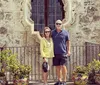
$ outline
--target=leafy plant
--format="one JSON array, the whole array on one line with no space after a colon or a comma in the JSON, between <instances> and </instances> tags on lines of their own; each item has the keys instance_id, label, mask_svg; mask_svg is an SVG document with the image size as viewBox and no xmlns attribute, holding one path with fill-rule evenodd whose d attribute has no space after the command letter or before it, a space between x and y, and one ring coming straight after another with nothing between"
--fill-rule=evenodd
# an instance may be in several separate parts
<instances>
[{"instance_id":1,"label":"leafy plant","mask_svg":"<svg viewBox=\"0 0 100 85\"><path fill-rule=\"evenodd\" d=\"M11 50L4 50L0 52L0 60L1 60L0 64L1 68L0 75L3 76L5 72L6 71L10 71L14 78L18 79L27 77L28 79L28 76L31 71L31 67L28 65L23 65L19 63L17 59L17 55L12 53Z\"/></svg>"},{"instance_id":2,"label":"leafy plant","mask_svg":"<svg viewBox=\"0 0 100 85\"><path fill-rule=\"evenodd\" d=\"M10 72L11 72L15 79L28 78L28 76L31 71L31 67L28 65L23 65L19 63L16 57L16 55L13 55L9 57L8 62L8 68Z\"/></svg>"},{"instance_id":3,"label":"leafy plant","mask_svg":"<svg viewBox=\"0 0 100 85\"><path fill-rule=\"evenodd\" d=\"M9 57L12 55L10 50L1 50L0 53L0 68L1 68L0 72L0 76L5 76L5 71L7 71L7 66Z\"/></svg>"},{"instance_id":4,"label":"leafy plant","mask_svg":"<svg viewBox=\"0 0 100 85\"><path fill-rule=\"evenodd\" d=\"M29 74L31 71L31 67L27 65L23 65L19 64L15 65L16 64L10 66L10 71L16 80L17 79L28 78Z\"/></svg>"},{"instance_id":5,"label":"leafy plant","mask_svg":"<svg viewBox=\"0 0 100 85\"><path fill-rule=\"evenodd\" d=\"M73 72L72 79L73 80L75 85L86 85L87 83L88 78L87 69L85 66L77 66Z\"/></svg>"},{"instance_id":6,"label":"leafy plant","mask_svg":"<svg viewBox=\"0 0 100 85\"><path fill-rule=\"evenodd\" d=\"M19 70L20 68L20 75L18 75L22 78L27 78L28 77L31 70L30 66L26 65L20 65Z\"/></svg>"},{"instance_id":7,"label":"leafy plant","mask_svg":"<svg viewBox=\"0 0 100 85\"><path fill-rule=\"evenodd\" d=\"M98 72L100 69L100 61L99 60L95 60L95 59L87 65L87 67L88 73L92 71L94 68L95 72Z\"/></svg>"},{"instance_id":8,"label":"leafy plant","mask_svg":"<svg viewBox=\"0 0 100 85\"><path fill-rule=\"evenodd\" d=\"M87 74L87 67L83 66L77 66L74 71L73 73L78 73Z\"/></svg>"},{"instance_id":9,"label":"leafy plant","mask_svg":"<svg viewBox=\"0 0 100 85\"><path fill-rule=\"evenodd\" d=\"M87 75L89 76L88 79L88 83L92 84L96 84L96 80L97 78L96 74L99 74L100 70L100 61L99 60L95 60L95 58L93 61L89 63L87 67L88 71L89 74Z\"/></svg>"},{"instance_id":10,"label":"leafy plant","mask_svg":"<svg viewBox=\"0 0 100 85\"><path fill-rule=\"evenodd\" d=\"M97 55L100 56L100 53Z\"/></svg>"},{"instance_id":11,"label":"leafy plant","mask_svg":"<svg viewBox=\"0 0 100 85\"><path fill-rule=\"evenodd\" d=\"M73 76L72 76L72 79L74 80L75 83L77 83L77 85L81 85L82 82L83 82L82 78L85 76L86 81L88 80L88 83L92 84L92 83L95 83L96 80L99 81L98 78L100 78L98 75L100 75L100 60L96 60L95 58L93 61L90 62L90 63L89 62L87 66L77 66L73 72ZM98 54L100 56L100 54ZM83 84L86 85L86 84ZM99 74L97 75L97 74ZM79 79L77 80L77 79ZM82 81L81 81L82 80ZM86 82L85 83L86 83Z\"/></svg>"}]
</instances>

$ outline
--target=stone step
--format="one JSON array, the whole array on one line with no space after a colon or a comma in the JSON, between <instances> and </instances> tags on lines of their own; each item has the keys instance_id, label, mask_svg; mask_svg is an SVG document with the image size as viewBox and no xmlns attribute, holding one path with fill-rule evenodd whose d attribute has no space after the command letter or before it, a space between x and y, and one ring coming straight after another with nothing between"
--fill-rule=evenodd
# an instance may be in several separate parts
<instances>
[{"instance_id":1,"label":"stone step","mask_svg":"<svg viewBox=\"0 0 100 85\"><path fill-rule=\"evenodd\" d=\"M41 82L30 82L29 85L43 85L43 83ZM66 82L66 85L74 85L73 82ZM55 82L50 82L47 84L51 85L54 85ZM11 83L7 84L10 85L14 85Z\"/></svg>"},{"instance_id":2,"label":"stone step","mask_svg":"<svg viewBox=\"0 0 100 85\"><path fill-rule=\"evenodd\" d=\"M35 83L31 83L28 85L43 85L43 83L36 82ZM74 85L74 83L72 82L66 82L66 85ZM49 82L48 85L54 85L55 82Z\"/></svg>"},{"instance_id":3,"label":"stone step","mask_svg":"<svg viewBox=\"0 0 100 85\"><path fill-rule=\"evenodd\" d=\"M39 82L34 82L32 83L28 84L30 85L43 85L43 83ZM74 85L74 82L66 82L66 85ZM54 85L55 82L50 82L47 84L51 85ZM97 84L86 84L89 85L99 85Z\"/></svg>"},{"instance_id":4,"label":"stone step","mask_svg":"<svg viewBox=\"0 0 100 85\"><path fill-rule=\"evenodd\" d=\"M29 85L43 85L43 83L41 82L30 82ZM72 82L66 82L66 85L74 85L74 83ZM50 82L47 84L51 85L54 85L55 82ZM98 85L96 84L86 84L89 85ZM9 84L7 85L14 85L11 83Z\"/></svg>"},{"instance_id":5,"label":"stone step","mask_svg":"<svg viewBox=\"0 0 100 85\"><path fill-rule=\"evenodd\" d=\"M28 85L43 85L43 83L31 83ZM72 82L66 82L66 85L74 85L74 83ZM48 85L54 85L54 83L48 83ZM86 84L89 85L100 85L98 84Z\"/></svg>"}]
</instances>

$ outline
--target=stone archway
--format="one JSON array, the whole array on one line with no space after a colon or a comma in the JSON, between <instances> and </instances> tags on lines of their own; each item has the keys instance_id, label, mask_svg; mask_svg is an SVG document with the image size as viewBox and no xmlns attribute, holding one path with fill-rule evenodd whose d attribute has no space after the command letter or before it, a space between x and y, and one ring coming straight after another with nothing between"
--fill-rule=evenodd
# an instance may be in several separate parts
<instances>
[{"instance_id":1,"label":"stone archway","mask_svg":"<svg viewBox=\"0 0 100 85\"><path fill-rule=\"evenodd\" d=\"M72 0L62 0L63 4L64 4L63 8L65 12L64 16L65 14L65 16L63 20L63 24L64 28L68 30L70 33L70 29L67 29L67 28L72 26L73 25L78 21L76 21L77 19L77 14L78 16L77 12L77 8L80 6L78 6L80 2L81 1L75 0L76 1ZM29 35L32 36L30 34L34 35L33 36L32 38L34 38L36 42L37 41L40 39L40 35L38 31L34 31L34 21L32 21L30 17L31 17L31 8L32 10L31 4L31 0L25 0L24 3L24 13L25 21L27 22L28 26L29 26L27 30L31 30L30 31ZM33 39L29 39L31 40Z\"/></svg>"},{"instance_id":2,"label":"stone archway","mask_svg":"<svg viewBox=\"0 0 100 85\"><path fill-rule=\"evenodd\" d=\"M34 27L34 21L31 20L30 16L31 16L31 0L25 0L25 3L24 6L25 6L25 9L24 10L25 13L24 13L25 14L24 17L25 17L25 19L28 25L30 26L30 29L31 29L31 34L30 34L32 36L31 43L32 41L34 42L35 41L34 45L36 45L36 42L38 42L39 43L40 35L39 35L39 32L36 32L36 31L35 32L33 27ZM74 24L75 23L75 18L73 18L75 16L75 13L73 12L73 16L72 16L72 7L71 4L73 3L71 2L72 0L62 0L63 4L64 4L65 18L63 19L64 26L67 26L69 23ZM40 65L38 62L36 62L39 67ZM38 69L38 67L36 68L33 67L33 69ZM38 61L38 60L35 60ZM70 76L70 73L69 76ZM68 67L69 68L69 66ZM32 35L31 34L32 34ZM34 54L34 53L33 54ZM39 56L38 56L39 57ZM38 73L39 74L39 73Z\"/></svg>"}]
</instances>

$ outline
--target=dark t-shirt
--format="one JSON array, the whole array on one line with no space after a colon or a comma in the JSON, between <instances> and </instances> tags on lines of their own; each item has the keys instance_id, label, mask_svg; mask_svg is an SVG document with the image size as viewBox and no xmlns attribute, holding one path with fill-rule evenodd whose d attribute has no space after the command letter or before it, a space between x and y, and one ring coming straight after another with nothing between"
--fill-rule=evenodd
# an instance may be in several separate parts
<instances>
[{"instance_id":1,"label":"dark t-shirt","mask_svg":"<svg viewBox=\"0 0 100 85\"><path fill-rule=\"evenodd\" d=\"M61 32L58 33L55 28L52 32L52 37L54 45L54 54L67 54L67 48L66 43L69 39L69 35L67 31L63 29L62 28Z\"/></svg>"}]
</instances>

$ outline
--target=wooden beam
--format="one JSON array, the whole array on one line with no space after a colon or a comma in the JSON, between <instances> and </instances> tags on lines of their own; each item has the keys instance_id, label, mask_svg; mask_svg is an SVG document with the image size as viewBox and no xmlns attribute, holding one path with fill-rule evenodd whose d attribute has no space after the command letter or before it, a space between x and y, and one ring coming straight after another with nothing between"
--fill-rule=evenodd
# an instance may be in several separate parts
<instances>
[{"instance_id":1,"label":"wooden beam","mask_svg":"<svg viewBox=\"0 0 100 85\"><path fill-rule=\"evenodd\" d=\"M49 12L48 14L49 10L49 0L44 0L44 5L45 9L44 10L44 14L45 26L48 26L48 16Z\"/></svg>"}]
</instances>

